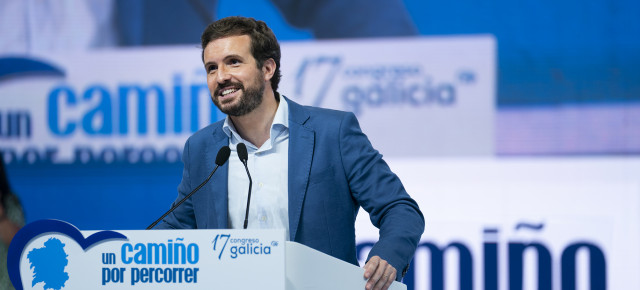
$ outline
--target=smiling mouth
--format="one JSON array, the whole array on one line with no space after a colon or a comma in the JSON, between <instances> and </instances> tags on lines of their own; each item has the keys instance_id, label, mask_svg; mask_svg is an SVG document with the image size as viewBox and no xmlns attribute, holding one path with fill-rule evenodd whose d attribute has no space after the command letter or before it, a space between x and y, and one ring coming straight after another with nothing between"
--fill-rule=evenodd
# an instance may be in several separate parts
<instances>
[{"instance_id":1,"label":"smiling mouth","mask_svg":"<svg viewBox=\"0 0 640 290\"><path fill-rule=\"evenodd\" d=\"M223 83L218 84L218 88L216 90L216 95L221 98L224 98L231 95L236 92L244 89L243 85L241 83L237 82L232 82L228 81Z\"/></svg>"},{"instance_id":2,"label":"smiling mouth","mask_svg":"<svg viewBox=\"0 0 640 290\"><path fill-rule=\"evenodd\" d=\"M224 97L228 95L237 91L239 90L236 88L229 88L231 89L226 89L221 92L220 95L220 96Z\"/></svg>"}]
</instances>

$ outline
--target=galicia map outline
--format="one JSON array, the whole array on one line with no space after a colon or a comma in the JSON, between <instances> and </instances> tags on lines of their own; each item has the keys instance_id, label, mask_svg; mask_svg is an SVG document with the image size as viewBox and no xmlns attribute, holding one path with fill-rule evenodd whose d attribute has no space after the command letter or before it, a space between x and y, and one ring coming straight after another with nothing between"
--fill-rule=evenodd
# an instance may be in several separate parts
<instances>
[{"instance_id":1,"label":"galicia map outline","mask_svg":"<svg viewBox=\"0 0 640 290\"><path fill-rule=\"evenodd\" d=\"M33 275L32 286L34 286L39 283L44 283L43 289L48 289L59 290L64 287L69 278L69 274L64 271L68 263L67 254L64 250L65 244L56 238L50 238L44 243L44 247L32 249L28 254L27 257L30 263L30 269L33 269L34 273Z\"/></svg>"}]
</instances>

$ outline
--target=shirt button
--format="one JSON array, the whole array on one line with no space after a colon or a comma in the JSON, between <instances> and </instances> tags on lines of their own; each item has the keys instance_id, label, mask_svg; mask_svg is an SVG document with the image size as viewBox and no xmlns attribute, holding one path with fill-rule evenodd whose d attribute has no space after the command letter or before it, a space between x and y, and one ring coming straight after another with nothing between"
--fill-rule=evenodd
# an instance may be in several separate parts
<instances>
[{"instance_id":1,"label":"shirt button","mask_svg":"<svg viewBox=\"0 0 640 290\"><path fill-rule=\"evenodd\" d=\"M260 189L261 188L263 187L263 183L261 181L259 184Z\"/></svg>"},{"instance_id":2,"label":"shirt button","mask_svg":"<svg viewBox=\"0 0 640 290\"><path fill-rule=\"evenodd\" d=\"M260 221L264 221L262 222L266 221L267 217L263 215L263 216L260 217Z\"/></svg>"}]
</instances>

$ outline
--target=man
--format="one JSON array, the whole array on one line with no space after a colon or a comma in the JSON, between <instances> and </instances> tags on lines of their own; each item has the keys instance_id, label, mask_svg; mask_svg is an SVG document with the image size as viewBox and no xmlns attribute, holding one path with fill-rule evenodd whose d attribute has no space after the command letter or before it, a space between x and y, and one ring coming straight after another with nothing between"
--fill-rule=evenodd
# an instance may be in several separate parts
<instances>
[{"instance_id":1,"label":"man","mask_svg":"<svg viewBox=\"0 0 640 290\"><path fill-rule=\"evenodd\" d=\"M182 182L179 187L178 201L205 179L212 169L217 151L227 144L234 152L240 142L246 144L249 152L248 164L253 178L254 190L251 197L249 228L282 228L286 230L288 238L343 260L357 265L354 226L356 216L360 206L367 210L374 225L380 229L380 239L371 250L365 267L366 289L387 289L393 280L401 280L413 255L424 228L424 219L415 201L409 197L396 175L392 173L378 152L372 148L352 113L302 106L278 94L277 89L280 77L280 47L274 35L264 22L242 17L229 17L214 22L207 27L202 35L203 59L212 100L228 117L197 132L186 141L183 157L184 167ZM248 179L239 158L230 158L228 166L222 166L210 182L165 219L160 228L243 228L248 186Z\"/></svg>"}]
</instances>

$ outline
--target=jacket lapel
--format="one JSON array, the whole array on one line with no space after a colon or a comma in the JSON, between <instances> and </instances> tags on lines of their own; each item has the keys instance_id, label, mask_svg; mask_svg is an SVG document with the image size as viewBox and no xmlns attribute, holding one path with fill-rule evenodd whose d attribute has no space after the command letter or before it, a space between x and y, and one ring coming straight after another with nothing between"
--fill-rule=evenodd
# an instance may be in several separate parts
<instances>
[{"instance_id":1,"label":"jacket lapel","mask_svg":"<svg viewBox=\"0 0 640 290\"><path fill-rule=\"evenodd\" d=\"M310 170L313 157L315 140L315 132L304 125L309 118L309 115L306 109L300 105L286 98L283 98L288 102L289 108L289 131L288 184L288 207L290 238L291 242L295 240L296 235L300 220L303 203L309 179Z\"/></svg>"}]
</instances>

